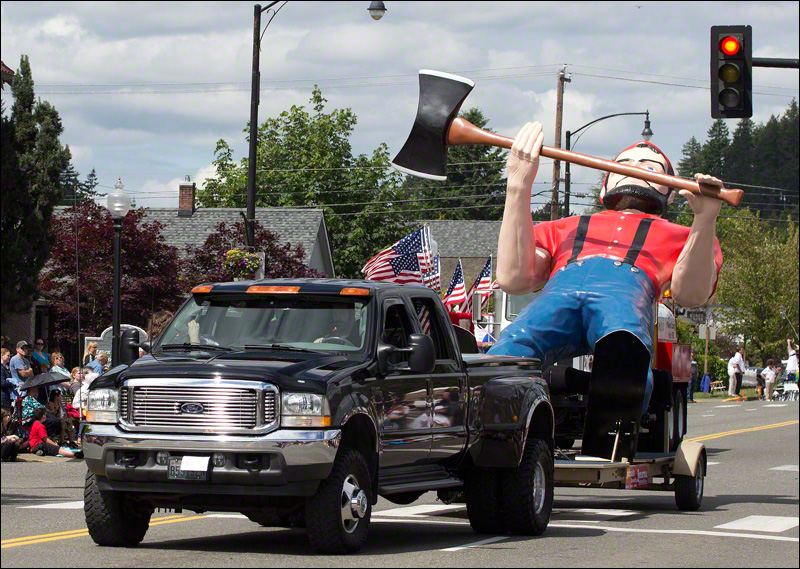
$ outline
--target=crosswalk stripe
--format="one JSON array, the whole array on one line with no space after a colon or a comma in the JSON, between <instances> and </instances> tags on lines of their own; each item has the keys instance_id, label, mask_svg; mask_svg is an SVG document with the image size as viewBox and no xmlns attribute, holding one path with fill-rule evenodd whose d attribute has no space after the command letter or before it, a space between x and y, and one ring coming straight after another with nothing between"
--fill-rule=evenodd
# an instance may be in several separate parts
<instances>
[{"instance_id":1,"label":"crosswalk stripe","mask_svg":"<svg viewBox=\"0 0 800 569\"><path fill-rule=\"evenodd\" d=\"M789 530L800 525L800 518L794 517L752 515L738 520L715 526L715 529L725 529L779 533Z\"/></svg>"}]
</instances>

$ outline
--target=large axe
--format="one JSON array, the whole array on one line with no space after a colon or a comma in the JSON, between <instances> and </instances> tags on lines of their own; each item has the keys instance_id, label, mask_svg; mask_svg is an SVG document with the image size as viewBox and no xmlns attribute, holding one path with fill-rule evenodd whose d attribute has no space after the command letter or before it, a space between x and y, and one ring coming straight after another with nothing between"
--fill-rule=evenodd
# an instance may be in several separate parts
<instances>
[{"instance_id":1,"label":"large axe","mask_svg":"<svg viewBox=\"0 0 800 569\"><path fill-rule=\"evenodd\" d=\"M424 69L419 72L420 95L416 119L408 139L391 164L398 170L407 174L434 180L446 180L447 146L470 145L486 145L510 149L514 143L514 139L488 132L457 116L463 102L474 87L474 83L469 79L446 73ZM604 171L616 173L719 199L734 207L739 207L743 197L743 190L736 189L700 187L696 181L654 172L558 148L543 146L540 155Z\"/></svg>"}]
</instances>

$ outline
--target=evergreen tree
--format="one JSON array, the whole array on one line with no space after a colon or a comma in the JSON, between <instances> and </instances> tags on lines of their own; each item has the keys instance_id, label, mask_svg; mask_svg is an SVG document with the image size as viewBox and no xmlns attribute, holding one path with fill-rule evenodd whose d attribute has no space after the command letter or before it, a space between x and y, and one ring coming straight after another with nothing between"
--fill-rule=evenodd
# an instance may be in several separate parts
<instances>
[{"instance_id":1,"label":"evergreen tree","mask_svg":"<svg viewBox=\"0 0 800 569\"><path fill-rule=\"evenodd\" d=\"M711 175L722 179L724 176L724 159L725 153L730 143L730 137L728 128L723 119L717 119L707 133L708 137L706 142L703 146L700 156L700 163L702 168L701 173Z\"/></svg>"},{"instance_id":2,"label":"evergreen tree","mask_svg":"<svg viewBox=\"0 0 800 569\"><path fill-rule=\"evenodd\" d=\"M447 148L447 180L443 182L423 179L411 176L406 177L401 189L403 201L418 198L425 201L413 202L406 209L418 210L412 216L417 219L451 219L500 220L502 216L506 186L505 173L506 151L502 149L483 145L466 145ZM458 115L481 129L494 132L486 126L489 121L477 107L462 112Z\"/></svg>"},{"instance_id":3,"label":"evergreen tree","mask_svg":"<svg viewBox=\"0 0 800 569\"><path fill-rule=\"evenodd\" d=\"M4 260L3 285L0 289L0 313L3 317L10 313L27 311L38 296L38 274L48 258L52 237L48 234L53 208L61 198L60 177L69 164L70 152L58 142L63 129L57 110L49 103L35 100L34 83L28 57L23 55L11 89L14 100L9 120L3 116L2 156L3 160L2 211L0 226L0 257Z\"/></svg>"},{"instance_id":4,"label":"evergreen tree","mask_svg":"<svg viewBox=\"0 0 800 569\"><path fill-rule=\"evenodd\" d=\"M677 166L677 175L688 178L693 177L695 173L702 172L702 158L701 160L702 146L693 135L690 140L682 147L682 157Z\"/></svg>"}]
</instances>

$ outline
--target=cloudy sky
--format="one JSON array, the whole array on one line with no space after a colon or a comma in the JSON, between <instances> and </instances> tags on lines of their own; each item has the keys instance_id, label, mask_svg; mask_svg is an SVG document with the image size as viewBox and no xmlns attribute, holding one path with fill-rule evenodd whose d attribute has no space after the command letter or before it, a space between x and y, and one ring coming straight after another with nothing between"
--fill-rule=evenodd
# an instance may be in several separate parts
<instances>
[{"instance_id":1,"label":"cloudy sky","mask_svg":"<svg viewBox=\"0 0 800 569\"><path fill-rule=\"evenodd\" d=\"M525 122L537 119L544 124L546 145L554 145L557 73L564 64L571 79L565 89L563 130L574 130L599 117L616 113L650 111L655 143L677 164L682 146L692 135L702 142L712 121L709 109L709 30L712 25L747 24L753 27L753 57L798 58L798 2L403 2L386 0L387 14L378 22L367 15L368 0L348 2L287 2L262 36L260 121L296 105L307 105L313 83L319 83L331 109L350 107L359 119L352 141L355 153L370 153L383 141L394 155L405 141L416 114L418 69L434 69L469 77L477 83L463 107L479 106L494 131L513 137ZM235 160L248 154L243 129L249 119L253 4L249 2L1 2L2 61L17 71L21 53L29 56L38 96L56 105L64 125L63 142L71 147L74 165L83 177L94 167L104 192L120 177L140 206L177 208L177 187L186 175L199 182L211 175L216 140L224 139L233 147ZM798 70L754 68L754 122L782 113L798 91ZM643 127L643 116L609 118L586 130L573 149L608 159L637 138ZM595 171L574 167L573 192L588 188L598 177ZM552 162L543 158L537 182L542 190L551 184ZM13 102L8 87L2 94L7 110Z\"/></svg>"}]
</instances>

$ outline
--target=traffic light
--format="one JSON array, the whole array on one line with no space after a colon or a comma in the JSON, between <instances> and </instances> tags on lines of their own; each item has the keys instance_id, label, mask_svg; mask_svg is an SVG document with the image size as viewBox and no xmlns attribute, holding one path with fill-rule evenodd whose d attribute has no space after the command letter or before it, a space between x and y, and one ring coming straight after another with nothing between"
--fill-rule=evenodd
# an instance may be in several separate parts
<instances>
[{"instance_id":1,"label":"traffic light","mask_svg":"<svg viewBox=\"0 0 800 569\"><path fill-rule=\"evenodd\" d=\"M711 31L711 51L710 64L711 86L711 118L748 118L752 116L752 26L712 26Z\"/></svg>"}]
</instances>

